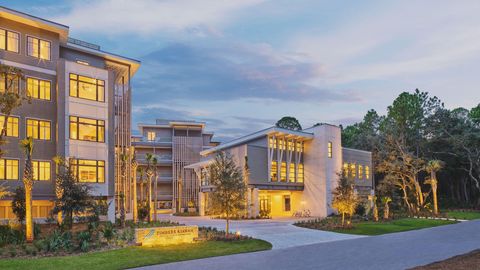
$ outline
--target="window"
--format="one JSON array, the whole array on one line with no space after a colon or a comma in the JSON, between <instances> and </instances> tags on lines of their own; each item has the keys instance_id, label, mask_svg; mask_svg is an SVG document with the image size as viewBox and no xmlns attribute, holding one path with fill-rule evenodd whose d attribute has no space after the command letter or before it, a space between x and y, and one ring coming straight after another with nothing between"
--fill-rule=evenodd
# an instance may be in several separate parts
<instances>
[{"instance_id":1,"label":"window","mask_svg":"<svg viewBox=\"0 0 480 270\"><path fill-rule=\"evenodd\" d=\"M277 142L279 142L279 146L278 144L280 150L283 150L287 149L285 147L285 141L284 139L281 139Z\"/></svg>"},{"instance_id":2,"label":"window","mask_svg":"<svg viewBox=\"0 0 480 270\"><path fill-rule=\"evenodd\" d=\"M13 137L18 137L19 125L19 118L17 117L9 116L8 119L7 125L6 136ZM1 115L0 116L0 132L3 131L4 122L5 120L5 116Z\"/></svg>"},{"instance_id":3,"label":"window","mask_svg":"<svg viewBox=\"0 0 480 270\"><path fill-rule=\"evenodd\" d=\"M352 178L356 178L356 165L357 164L353 163L351 164L350 165L350 175Z\"/></svg>"},{"instance_id":4,"label":"window","mask_svg":"<svg viewBox=\"0 0 480 270\"><path fill-rule=\"evenodd\" d=\"M274 182L278 181L277 172L277 161L272 161L271 163L270 180L270 181Z\"/></svg>"},{"instance_id":5,"label":"window","mask_svg":"<svg viewBox=\"0 0 480 270\"><path fill-rule=\"evenodd\" d=\"M46 140L50 140L51 138L51 125L50 121L39 120L33 119L27 119L27 137L31 137L34 139Z\"/></svg>"},{"instance_id":6,"label":"window","mask_svg":"<svg viewBox=\"0 0 480 270\"><path fill-rule=\"evenodd\" d=\"M41 181L48 181L50 180L51 172L51 165L49 161L32 161L33 166L33 170L34 180Z\"/></svg>"},{"instance_id":7,"label":"window","mask_svg":"<svg viewBox=\"0 0 480 270\"><path fill-rule=\"evenodd\" d=\"M37 99L50 100L51 84L51 82L49 81L39 79L31 78L27 78L27 95L30 97Z\"/></svg>"},{"instance_id":8,"label":"window","mask_svg":"<svg viewBox=\"0 0 480 270\"><path fill-rule=\"evenodd\" d=\"M369 166L365 166L365 177L368 181L370 178L370 170Z\"/></svg>"},{"instance_id":9,"label":"window","mask_svg":"<svg viewBox=\"0 0 480 270\"><path fill-rule=\"evenodd\" d=\"M70 139L77 140L89 141L98 142L105 142L105 122L102 120L98 120L92 119L73 116L70 116Z\"/></svg>"},{"instance_id":10,"label":"window","mask_svg":"<svg viewBox=\"0 0 480 270\"><path fill-rule=\"evenodd\" d=\"M288 141L288 150L292 152L295 151L295 145L293 141Z\"/></svg>"},{"instance_id":11,"label":"window","mask_svg":"<svg viewBox=\"0 0 480 270\"><path fill-rule=\"evenodd\" d=\"M18 33L3 29L0 29L0 49L18 53L19 51L19 37L20 37Z\"/></svg>"},{"instance_id":12,"label":"window","mask_svg":"<svg viewBox=\"0 0 480 270\"><path fill-rule=\"evenodd\" d=\"M298 164L298 169L297 182L302 183L304 182L304 165L301 163Z\"/></svg>"},{"instance_id":13,"label":"window","mask_svg":"<svg viewBox=\"0 0 480 270\"><path fill-rule=\"evenodd\" d=\"M363 165L359 165L358 168L358 177L359 179L363 179Z\"/></svg>"},{"instance_id":14,"label":"window","mask_svg":"<svg viewBox=\"0 0 480 270\"><path fill-rule=\"evenodd\" d=\"M274 148L273 149L277 148L277 140L275 138L271 137L269 137L269 144L270 148Z\"/></svg>"},{"instance_id":15,"label":"window","mask_svg":"<svg viewBox=\"0 0 480 270\"><path fill-rule=\"evenodd\" d=\"M15 159L0 159L0 180L18 180L19 178L19 161Z\"/></svg>"},{"instance_id":16,"label":"window","mask_svg":"<svg viewBox=\"0 0 480 270\"><path fill-rule=\"evenodd\" d=\"M70 74L70 96L85 99L96 101L105 102L104 96L105 88L105 81L92 78L84 76L74 74Z\"/></svg>"},{"instance_id":17,"label":"window","mask_svg":"<svg viewBox=\"0 0 480 270\"><path fill-rule=\"evenodd\" d=\"M301 142L297 142L296 147L296 151L299 152L303 152L303 143Z\"/></svg>"},{"instance_id":18,"label":"window","mask_svg":"<svg viewBox=\"0 0 480 270\"><path fill-rule=\"evenodd\" d=\"M155 132L147 132L147 140L150 141L155 141L156 136Z\"/></svg>"},{"instance_id":19,"label":"window","mask_svg":"<svg viewBox=\"0 0 480 270\"><path fill-rule=\"evenodd\" d=\"M295 182L295 165L294 163L290 163L289 168L289 182Z\"/></svg>"},{"instance_id":20,"label":"window","mask_svg":"<svg viewBox=\"0 0 480 270\"><path fill-rule=\"evenodd\" d=\"M6 91L15 93L19 93L20 78L19 77L12 74L5 75L7 74L4 73L0 75L0 92L4 93Z\"/></svg>"},{"instance_id":21,"label":"window","mask_svg":"<svg viewBox=\"0 0 480 270\"><path fill-rule=\"evenodd\" d=\"M48 41L28 36L27 39L27 54L30 56L38 58L45 60L51 60L51 43Z\"/></svg>"},{"instance_id":22,"label":"window","mask_svg":"<svg viewBox=\"0 0 480 270\"><path fill-rule=\"evenodd\" d=\"M280 175L280 181L282 182L286 182L287 178L287 172L286 174L287 167L286 162L281 162Z\"/></svg>"},{"instance_id":23,"label":"window","mask_svg":"<svg viewBox=\"0 0 480 270\"><path fill-rule=\"evenodd\" d=\"M343 165L343 172L345 177L349 177L349 164L345 162Z\"/></svg>"},{"instance_id":24,"label":"window","mask_svg":"<svg viewBox=\"0 0 480 270\"><path fill-rule=\"evenodd\" d=\"M78 182L95 183L105 183L105 162L103 161L91 160L75 159L71 161L74 175L78 177Z\"/></svg>"},{"instance_id":25,"label":"window","mask_svg":"<svg viewBox=\"0 0 480 270\"><path fill-rule=\"evenodd\" d=\"M291 200L290 195L285 195L283 196L284 198L284 211L287 212L291 211Z\"/></svg>"},{"instance_id":26,"label":"window","mask_svg":"<svg viewBox=\"0 0 480 270\"><path fill-rule=\"evenodd\" d=\"M333 152L332 142L328 142L328 158L332 158Z\"/></svg>"},{"instance_id":27,"label":"window","mask_svg":"<svg viewBox=\"0 0 480 270\"><path fill-rule=\"evenodd\" d=\"M270 213L271 209L270 196L266 195L263 195L259 196L260 207L260 211L264 211L265 212Z\"/></svg>"}]
</instances>

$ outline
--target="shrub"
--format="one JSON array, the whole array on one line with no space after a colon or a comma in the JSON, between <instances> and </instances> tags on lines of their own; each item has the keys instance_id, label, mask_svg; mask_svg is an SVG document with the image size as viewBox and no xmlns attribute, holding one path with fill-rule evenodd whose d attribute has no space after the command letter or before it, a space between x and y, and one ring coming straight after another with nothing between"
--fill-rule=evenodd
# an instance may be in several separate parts
<instances>
[{"instance_id":1,"label":"shrub","mask_svg":"<svg viewBox=\"0 0 480 270\"><path fill-rule=\"evenodd\" d=\"M111 222L107 222L104 226L102 232L104 238L109 242L112 240L115 235L115 230L113 224Z\"/></svg>"},{"instance_id":2,"label":"shrub","mask_svg":"<svg viewBox=\"0 0 480 270\"><path fill-rule=\"evenodd\" d=\"M54 230L46 239L45 237L45 246L43 246L43 247L45 251L54 252L61 250L63 250L67 251L71 249L72 245L72 237L70 232L62 232L58 230Z\"/></svg>"},{"instance_id":3,"label":"shrub","mask_svg":"<svg viewBox=\"0 0 480 270\"><path fill-rule=\"evenodd\" d=\"M87 252L89 248L91 239L91 235L89 231L84 231L79 233L78 233L77 237L78 241L78 248L83 252Z\"/></svg>"},{"instance_id":4,"label":"shrub","mask_svg":"<svg viewBox=\"0 0 480 270\"><path fill-rule=\"evenodd\" d=\"M24 186L20 186L15 189L15 191L13 196L12 205L12 210L13 212L16 216L18 221L22 224L25 219L26 211L25 201L26 201L25 195L25 191L23 187Z\"/></svg>"},{"instance_id":5,"label":"shrub","mask_svg":"<svg viewBox=\"0 0 480 270\"><path fill-rule=\"evenodd\" d=\"M16 257L17 253L16 249L12 246L11 248L10 246L9 253L11 257Z\"/></svg>"},{"instance_id":6,"label":"shrub","mask_svg":"<svg viewBox=\"0 0 480 270\"><path fill-rule=\"evenodd\" d=\"M37 254L37 249L33 246L27 246L25 249L25 253L28 255L36 256Z\"/></svg>"},{"instance_id":7,"label":"shrub","mask_svg":"<svg viewBox=\"0 0 480 270\"><path fill-rule=\"evenodd\" d=\"M138 208L138 218L143 221L148 217L149 213L149 209L148 204L144 203Z\"/></svg>"},{"instance_id":8,"label":"shrub","mask_svg":"<svg viewBox=\"0 0 480 270\"><path fill-rule=\"evenodd\" d=\"M34 234L35 238L39 237L41 233L41 226L39 224L35 223L34 224Z\"/></svg>"},{"instance_id":9,"label":"shrub","mask_svg":"<svg viewBox=\"0 0 480 270\"><path fill-rule=\"evenodd\" d=\"M8 244L19 245L25 242L25 234L20 230L13 229L8 226L0 226L0 246L4 246Z\"/></svg>"}]
</instances>

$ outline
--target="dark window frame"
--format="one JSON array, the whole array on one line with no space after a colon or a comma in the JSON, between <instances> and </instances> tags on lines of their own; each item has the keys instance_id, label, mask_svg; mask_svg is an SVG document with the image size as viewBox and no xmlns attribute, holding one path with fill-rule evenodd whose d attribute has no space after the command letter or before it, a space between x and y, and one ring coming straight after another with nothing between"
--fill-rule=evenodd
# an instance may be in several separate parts
<instances>
[{"instance_id":1,"label":"dark window frame","mask_svg":"<svg viewBox=\"0 0 480 270\"><path fill-rule=\"evenodd\" d=\"M104 143L106 134L105 133L105 121L103 120L89 118L76 116L70 116L69 119L69 138L73 140L85 141L94 142ZM96 140L87 140L81 139L79 138L80 134L80 124L87 125L95 125L96 129L96 135L95 133ZM78 138L73 138L72 135L71 128L72 122L72 118L77 118L75 119L77 120L72 123L76 124L77 130L76 134ZM84 119L96 121L96 124L92 124L84 122L82 123L79 119ZM99 133L101 127L103 127L103 140L99 140ZM103 122L103 125L99 124L100 121Z\"/></svg>"},{"instance_id":2,"label":"dark window frame","mask_svg":"<svg viewBox=\"0 0 480 270\"><path fill-rule=\"evenodd\" d=\"M52 55L52 42L48 40L32 36L28 35L26 37L26 51L28 56L43 60L47 61L51 61ZM41 53L41 49L40 51L41 45L41 41L48 42L50 46L49 47L49 57L50 58L46 59L40 57ZM39 56L30 54L29 49L29 39L34 39L38 40L38 44L37 47L38 55Z\"/></svg>"},{"instance_id":3,"label":"dark window frame","mask_svg":"<svg viewBox=\"0 0 480 270\"><path fill-rule=\"evenodd\" d=\"M21 40L21 34L18 32L10 30L4 28L0 28L0 30L6 31L5 32L5 39L3 42L5 42L5 49L0 49L2 50L15 53L20 54ZM18 38L18 44L17 51L13 51L8 49L8 33L13 33L17 34ZM2 41L0 39L0 41L1 43Z\"/></svg>"},{"instance_id":4,"label":"dark window frame","mask_svg":"<svg viewBox=\"0 0 480 270\"><path fill-rule=\"evenodd\" d=\"M86 183L100 183L102 184L106 182L105 179L105 172L106 174L105 168L106 168L104 160L83 159L72 159L71 162L72 171L74 175L76 178L77 182ZM96 172L97 176L95 182L82 182L79 180L80 166L85 167L92 167L96 168ZM79 165L79 161L95 161L97 165L84 165L86 164ZM103 168L103 180L99 182L99 168ZM99 165L100 162L104 163L102 164L104 165Z\"/></svg>"},{"instance_id":5,"label":"dark window frame","mask_svg":"<svg viewBox=\"0 0 480 270\"><path fill-rule=\"evenodd\" d=\"M52 82L49 80L42 79L38 78L32 77L27 76L25 81L27 86L26 88L27 90L26 92L27 96L28 96L34 99L42 100L51 101L52 91L51 92L52 86ZM38 95L37 97L31 96L29 96L28 85L28 80L30 79L38 81ZM42 98L40 98L40 82L43 82L41 81L50 83L49 92L49 97L48 99Z\"/></svg>"},{"instance_id":6,"label":"dark window frame","mask_svg":"<svg viewBox=\"0 0 480 270\"><path fill-rule=\"evenodd\" d=\"M105 93L106 91L105 80L98 79L83 75L81 75L74 73L69 73L69 96L72 97L93 101L105 103ZM95 85L96 91L96 98L95 100L81 97L79 95L79 86L80 82L92 85ZM76 96L73 96L71 92L71 84L72 80L76 82ZM88 82L80 80L80 76L85 77L92 79L93 79L97 82L95 84ZM99 86L103 87L103 96L101 100L99 98ZM72 79L72 75L76 77L76 79ZM103 82L103 84L99 84L99 82Z\"/></svg>"}]
</instances>

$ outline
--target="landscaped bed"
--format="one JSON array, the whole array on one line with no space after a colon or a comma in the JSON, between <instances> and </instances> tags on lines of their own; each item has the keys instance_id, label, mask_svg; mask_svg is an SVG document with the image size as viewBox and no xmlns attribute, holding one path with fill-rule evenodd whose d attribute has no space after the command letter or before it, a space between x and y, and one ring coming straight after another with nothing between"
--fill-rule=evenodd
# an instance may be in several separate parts
<instances>
[{"instance_id":1,"label":"landscaped bed","mask_svg":"<svg viewBox=\"0 0 480 270\"><path fill-rule=\"evenodd\" d=\"M88 270L100 269L104 270L111 269L122 269L157 264L196 259L210 257L265 250L271 249L271 244L262 240L252 239L247 240L231 241L208 241L191 244L186 244L161 247L130 247L100 252L93 252L85 254L71 256L28 259L5 259L0 261L1 265L1 269L90 269Z\"/></svg>"},{"instance_id":2,"label":"landscaped bed","mask_svg":"<svg viewBox=\"0 0 480 270\"><path fill-rule=\"evenodd\" d=\"M461 270L465 270L480 269L480 250L476 250L466 254L453 257L443 261L433 263L428 265L416 267L410 270L448 270L452 269Z\"/></svg>"},{"instance_id":3,"label":"landscaped bed","mask_svg":"<svg viewBox=\"0 0 480 270\"><path fill-rule=\"evenodd\" d=\"M480 211L468 210L450 210L445 213L446 215L446 217L455 219L468 220L480 219Z\"/></svg>"},{"instance_id":4,"label":"landscaped bed","mask_svg":"<svg viewBox=\"0 0 480 270\"><path fill-rule=\"evenodd\" d=\"M375 221L367 221L355 220L349 225L342 227L338 217L328 217L328 218L305 221L295 223L296 226L314 229L330 231L349 234L366 235L378 235L413 230L439 226L444 225L458 223L455 221L410 218L403 218L392 220L373 222Z\"/></svg>"}]
</instances>

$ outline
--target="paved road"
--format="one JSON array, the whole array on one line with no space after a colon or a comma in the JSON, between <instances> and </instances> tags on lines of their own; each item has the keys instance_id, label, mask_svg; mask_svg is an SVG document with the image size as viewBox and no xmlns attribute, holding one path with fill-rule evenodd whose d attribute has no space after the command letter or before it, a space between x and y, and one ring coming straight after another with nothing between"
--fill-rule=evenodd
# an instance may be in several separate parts
<instances>
[{"instance_id":1,"label":"paved road","mask_svg":"<svg viewBox=\"0 0 480 270\"><path fill-rule=\"evenodd\" d=\"M233 232L240 232L241 234L251 236L255 238L265 240L271 243L274 249L278 249L320 243L365 237L360 236L336 233L302 228L292 225L299 218L279 218L271 220L250 220L232 221L230 227ZM225 230L225 220L213 219L206 217L181 217L166 215L161 215L160 218L163 219L174 220L182 224L191 225L196 225L208 227L215 227L221 230Z\"/></svg>"},{"instance_id":2,"label":"paved road","mask_svg":"<svg viewBox=\"0 0 480 270\"><path fill-rule=\"evenodd\" d=\"M426 229L357 239L347 240L260 252L196 260L155 266L145 267L141 270L165 269L180 270L221 270L228 269L249 270L316 269L393 269L405 269L434 262L471 251L480 248L480 220Z\"/></svg>"}]
</instances>

